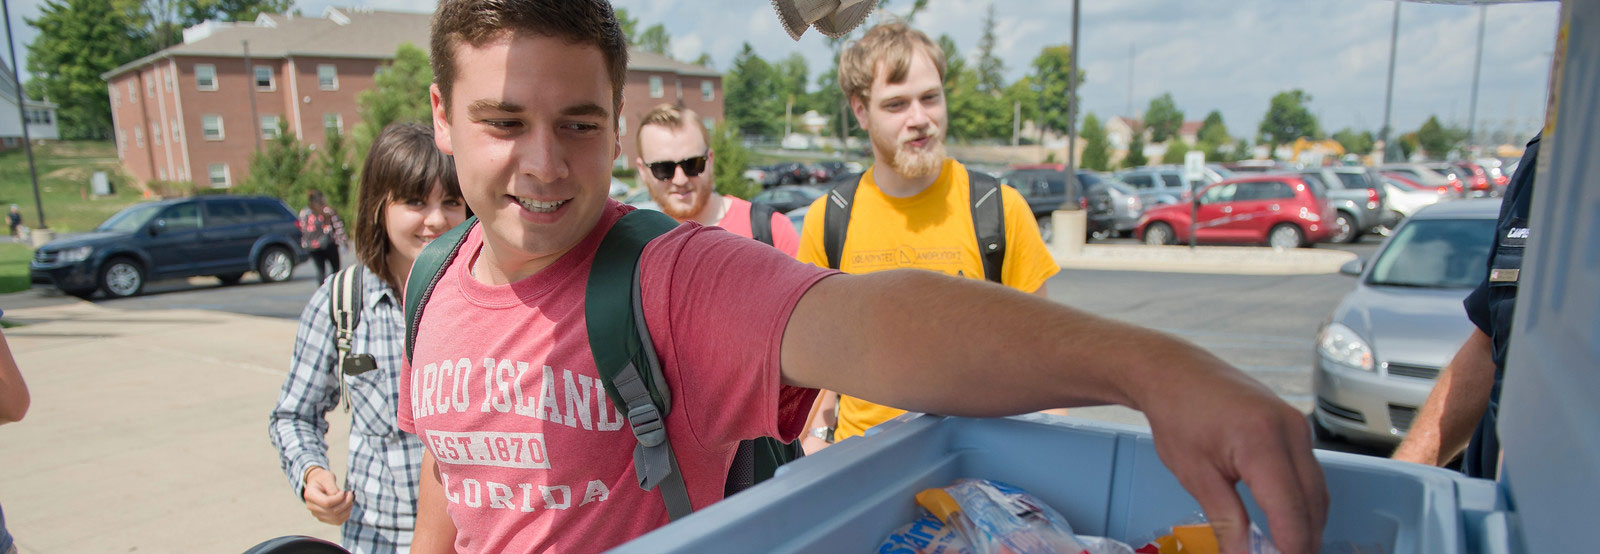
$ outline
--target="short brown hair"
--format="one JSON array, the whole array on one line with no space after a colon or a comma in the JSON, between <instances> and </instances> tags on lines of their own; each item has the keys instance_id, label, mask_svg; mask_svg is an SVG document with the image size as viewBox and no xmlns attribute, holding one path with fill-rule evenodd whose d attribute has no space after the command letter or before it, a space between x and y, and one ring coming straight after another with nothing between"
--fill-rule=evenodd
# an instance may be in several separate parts
<instances>
[{"instance_id":1,"label":"short brown hair","mask_svg":"<svg viewBox=\"0 0 1600 554\"><path fill-rule=\"evenodd\" d=\"M620 107L628 60L627 41L611 6L606 0L443 0L438 6L431 24L431 64L443 103L447 108L456 73L454 53L457 46L464 43L479 46L509 34L528 33L562 39L574 44L595 46L603 53L613 90L613 113Z\"/></svg>"},{"instance_id":2,"label":"short brown hair","mask_svg":"<svg viewBox=\"0 0 1600 554\"><path fill-rule=\"evenodd\" d=\"M398 290L400 280L397 275L390 275L385 264L392 247L387 236L385 209L391 202L418 200L426 201L435 183L443 186L445 198L458 198L462 196L452 158L438 150L434 140L432 127L417 123L398 123L387 126L374 141L363 165L359 188L354 243L354 251L359 262Z\"/></svg>"},{"instance_id":3,"label":"short brown hair","mask_svg":"<svg viewBox=\"0 0 1600 554\"><path fill-rule=\"evenodd\" d=\"M887 72L887 83L899 84L905 80L915 53L919 50L927 54L936 66L941 83L945 79L946 59L941 48L926 35L903 22L895 21L874 26L842 53L840 58L838 82L847 99L858 99L867 100L879 63L883 64Z\"/></svg>"},{"instance_id":4,"label":"short brown hair","mask_svg":"<svg viewBox=\"0 0 1600 554\"><path fill-rule=\"evenodd\" d=\"M635 134L636 138L636 151L642 157L642 132L645 127L654 125L676 130L688 124L699 131L705 144L710 148L710 138L697 112L687 107L682 107L669 103L664 103L655 107L645 114L641 121Z\"/></svg>"}]
</instances>

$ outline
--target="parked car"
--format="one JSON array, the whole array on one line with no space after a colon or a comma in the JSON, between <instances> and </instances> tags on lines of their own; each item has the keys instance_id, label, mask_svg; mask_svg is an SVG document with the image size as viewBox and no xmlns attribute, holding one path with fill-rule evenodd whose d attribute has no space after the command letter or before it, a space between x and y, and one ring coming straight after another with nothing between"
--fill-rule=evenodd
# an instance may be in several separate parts
<instances>
[{"instance_id":1,"label":"parked car","mask_svg":"<svg viewBox=\"0 0 1600 554\"><path fill-rule=\"evenodd\" d=\"M1077 179L1069 179L1064 164L1035 164L1014 166L1000 176L1001 183L1015 188L1028 203L1040 227L1040 231L1046 243L1053 241L1053 212L1063 206L1076 206L1080 209L1089 209L1089 203L1082 183ZM1091 221L1085 233L1092 235L1097 229Z\"/></svg>"},{"instance_id":2,"label":"parked car","mask_svg":"<svg viewBox=\"0 0 1600 554\"><path fill-rule=\"evenodd\" d=\"M1444 175L1451 183L1453 188L1459 192L1462 197L1467 197L1468 182L1470 179L1470 173L1465 169L1448 162L1429 162L1421 164L1425 167Z\"/></svg>"},{"instance_id":3,"label":"parked car","mask_svg":"<svg viewBox=\"0 0 1600 554\"><path fill-rule=\"evenodd\" d=\"M1410 181L1426 186L1446 189L1455 196L1461 196L1462 190L1460 180L1452 181L1450 176L1426 165L1414 163L1395 163L1382 165L1377 168L1380 173L1396 174Z\"/></svg>"},{"instance_id":4,"label":"parked car","mask_svg":"<svg viewBox=\"0 0 1600 554\"><path fill-rule=\"evenodd\" d=\"M1376 174L1370 168L1349 166L1331 166L1301 170L1302 176L1318 181L1325 190L1330 203L1336 209L1335 220L1330 222L1334 235L1328 240L1339 243L1355 242L1364 234L1377 231L1380 227L1385 209L1384 201L1387 194Z\"/></svg>"},{"instance_id":5,"label":"parked car","mask_svg":"<svg viewBox=\"0 0 1600 554\"><path fill-rule=\"evenodd\" d=\"M807 205L826 193L827 189L821 187L808 185L785 185L767 189L752 198L751 202L757 204L769 204L777 211L786 213Z\"/></svg>"},{"instance_id":6,"label":"parked car","mask_svg":"<svg viewBox=\"0 0 1600 554\"><path fill-rule=\"evenodd\" d=\"M1333 231L1332 224L1336 215L1320 186L1300 175L1284 174L1260 174L1226 180L1204 188L1193 205L1189 202L1146 208L1135 235L1147 244L1164 245L1188 242L1191 221L1197 222L1194 232L1198 242L1263 244L1277 248L1291 248L1308 246L1328 239Z\"/></svg>"},{"instance_id":7,"label":"parked car","mask_svg":"<svg viewBox=\"0 0 1600 554\"><path fill-rule=\"evenodd\" d=\"M38 247L30 264L31 282L54 287L66 293L87 299L100 289L109 297L118 298L140 294L148 280L211 275L229 285L238 283L246 272L257 271L264 282L287 281L292 275L294 266L305 260L295 215L281 200L265 197L218 195L140 203L114 214L90 233L53 241Z\"/></svg>"},{"instance_id":8,"label":"parked car","mask_svg":"<svg viewBox=\"0 0 1600 554\"><path fill-rule=\"evenodd\" d=\"M1243 160L1222 164L1222 166L1230 170L1235 174L1254 173L1273 173L1285 171L1287 168L1275 160Z\"/></svg>"},{"instance_id":9,"label":"parked car","mask_svg":"<svg viewBox=\"0 0 1600 554\"><path fill-rule=\"evenodd\" d=\"M627 195L627 194L631 188L628 184L612 176L609 192L609 196L613 198L621 198Z\"/></svg>"},{"instance_id":10,"label":"parked car","mask_svg":"<svg viewBox=\"0 0 1600 554\"><path fill-rule=\"evenodd\" d=\"M1495 184L1482 166L1472 162L1458 161L1453 164L1465 171L1464 178L1466 186L1466 194L1470 197L1500 196L1502 187Z\"/></svg>"},{"instance_id":11,"label":"parked car","mask_svg":"<svg viewBox=\"0 0 1600 554\"><path fill-rule=\"evenodd\" d=\"M809 184L817 182L816 176L813 170L804 163L796 162L783 162L774 165L769 169L762 184L767 187L784 185Z\"/></svg>"},{"instance_id":12,"label":"parked car","mask_svg":"<svg viewBox=\"0 0 1600 554\"><path fill-rule=\"evenodd\" d=\"M1380 178L1384 184L1387 193L1386 210L1383 227L1388 230L1396 229L1399 223L1425 207L1436 203L1446 198L1454 198L1453 192L1447 187L1429 188L1397 174L1383 173Z\"/></svg>"},{"instance_id":13,"label":"parked car","mask_svg":"<svg viewBox=\"0 0 1600 554\"><path fill-rule=\"evenodd\" d=\"M1137 189L1142 202L1146 207L1187 202L1193 192L1207 185L1223 180L1223 176L1209 168L1202 169L1202 178L1193 182L1185 176L1183 166L1150 166L1127 170L1114 174L1113 178L1128 184Z\"/></svg>"},{"instance_id":14,"label":"parked car","mask_svg":"<svg viewBox=\"0 0 1600 554\"><path fill-rule=\"evenodd\" d=\"M835 178L850 172L846 163L842 161L822 161L815 164L814 170L818 183L824 183L832 181Z\"/></svg>"},{"instance_id":15,"label":"parked car","mask_svg":"<svg viewBox=\"0 0 1600 554\"><path fill-rule=\"evenodd\" d=\"M751 165L740 174L745 178L755 183L764 185L767 181L771 169L767 166L761 166Z\"/></svg>"},{"instance_id":16,"label":"parked car","mask_svg":"<svg viewBox=\"0 0 1600 554\"><path fill-rule=\"evenodd\" d=\"M1439 374L1473 329L1462 308L1462 301L1484 277L1499 208L1499 200L1474 200L1442 203L1422 209L1402 224L1367 264L1357 259L1341 270L1361 277L1355 289L1343 298L1317 336L1313 354L1314 428L1318 438L1342 437L1393 444L1402 440Z\"/></svg>"},{"instance_id":17,"label":"parked car","mask_svg":"<svg viewBox=\"0 0 1600 554\"><path fill-rule=\"evenodd\" d=\"M622 203L641 209L660 210L659 205L653 200L648 187L642 187L639 191L632 193L622 200Z\"/></svg>"},{"instance_id":18,"label":"parked car","mask_svg":"<svg viewBox=\"0 0 1600 554\"><path fill-rule=\"evenodd\" d=\"M1112 214L1111 235L1122 236L1131 236L1138 225L1144 210L1144 205L1137 192L1132 186L1108 177L1103 177L1097 185L1091 186L1091 197L1099 187L1106 189L1103 193L1109 196Z\"/></svg>"}]
</instances>

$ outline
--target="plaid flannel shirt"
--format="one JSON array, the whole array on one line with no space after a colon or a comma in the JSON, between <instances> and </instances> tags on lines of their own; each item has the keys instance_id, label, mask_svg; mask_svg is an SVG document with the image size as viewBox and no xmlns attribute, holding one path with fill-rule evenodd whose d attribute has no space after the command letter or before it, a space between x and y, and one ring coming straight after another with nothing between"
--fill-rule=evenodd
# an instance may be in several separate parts
<instances>
[{"instance_id":1,"label":"plaid flannel shirt","mask_svg":"<svg viewBox=\"0 0 1600 554\"><path fill-rule=\"evenodd\" d=\"M325 414L338 406L340 389L336 378L343 378L348 386L352 422L345 489L356 492L350 519L342 526L342 544L353 552L395 552L397 546L409 546L415 522L417 492L424 446L418 438L397 428L398 382L403 356L405 325L400 297L388 284L369 271L363 277L362 309L351 352L374 355L378 370L355 376L339 375L330 300L332 278L323 284L312 296L301 316L289 372L271 416L269 433L297 499L303 498L305 472L312 466L330 468L325 437L329 426Z\"/></svg>"}]
</instances>

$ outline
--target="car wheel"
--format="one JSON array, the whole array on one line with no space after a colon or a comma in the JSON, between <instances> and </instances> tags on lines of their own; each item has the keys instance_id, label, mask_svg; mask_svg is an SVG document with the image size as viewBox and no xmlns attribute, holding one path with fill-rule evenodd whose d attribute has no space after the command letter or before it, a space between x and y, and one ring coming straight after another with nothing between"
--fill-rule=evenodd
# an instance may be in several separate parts
<instances>
[{"instance_id":1,"label":"car wheel","mask_svg":"<svg viewBox=\"0 0 1600 554\"><path fill-rule=\"evenodd\" d=\"M1349 243L1354 241L1359 234L1356 229L1357 225L1354 217L1347 213L1340 211L1336 216L1334 228L1334 234L1330 238L1330 242L1339 243Z\"/></svg>"},{"instance_id":2,"label":"car wheel","mask_svg":"<svg viewBox=\"0 0 1600 554\"><path fill-rule=\"evenodd\" d=\"M243 272L237 272L233 273L215 275L220 280L222 285L229 286L238 284L241 280L243 276Z\"/></svg>"},{"instance_id":3,"label":"car wheel","mask_svg":"<svg viewBox=\"0 0 1600 554\"><path fill-rule=\"evenodd\" d=\"M145 282L145 271L136 261L126 258L117 258L108 262L102 269L100 276L100 287L112 298L123 298L137 295L141 292Z\"/></svg>"},{"instance_id":4,"label":"car wheel","mask_svg":"<svg viewBox=\"0 0 1600 554\"><path fill-rule=\"evenodd\" d=\"M1102 229L1097 229L1090 232L1090 238L1094 240L1106 240L1112 238L1116 234L1114 229L1108 228L1100 228Z\"/></svg>"},{"instance_id":5,"label":"car wheel","mask_svg":"<svg viewBox=\"0 0 1600 554\"><path fill-rule=\"evenodd\" d=\"M1053 218L1051 214L1045 214L1037 218L1039 229L1043 240L1047 245L1052 243L1053 239Z\"/></svg>"},{"instance_id":6,"label":"car wheel","mask_svg":"<svg viewBox=\"0 0 1600 554\"><path fill-rule=\"evenodd\" d=\"M289 280L292 276L294 264L289 252L281 247L271 247L262 254L258 262L257 270L263 282L279 282Z\"/></svg>"},{"instance_id":7,"label":"car wheel","mask_svg":"<svg viewBox=\"0 0 1600 554\"><path fill-rule=\"evenodd\" d=\"M1144 242L1148 245L1156 246L1173 244L1174 240L1174 234L1171 226L1165 223L1152 223L1146 229L1144 235Z\"/></svg>"},{"instance_id":8,"label":"car wheel","mask_svg":"<svg viewBox=\"0 0 1600 554\"><path fill-rule=\"evenodd\" d=\"M1274 249L1283 250L1297 248L1304 245L1304 236L1300 229L1295 225L1290 223L1281 223L1269 230L1268 239L1268 245Z\"/></svg>"}]
</instances>

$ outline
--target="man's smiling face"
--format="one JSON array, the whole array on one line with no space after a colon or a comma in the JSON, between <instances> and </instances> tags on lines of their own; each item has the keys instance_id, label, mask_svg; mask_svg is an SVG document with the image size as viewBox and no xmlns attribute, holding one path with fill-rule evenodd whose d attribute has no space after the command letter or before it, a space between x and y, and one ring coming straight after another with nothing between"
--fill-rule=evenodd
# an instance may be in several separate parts
<instances>
[{"instance_id":1,"label":"man's smiling face","mask_svg":"<svg viewBox=\"0 0 1600 554\"><path fill-rule=\"evenodd\" d=\"M562 39L526 33L509 33L482 45L460 44L455 47L456 79L447 103L436 85L431 93L438 146L444 152L454 156L463 196L484 227L486 261L512 280L536 273L573 247L595 226L606 203L612 162L620 151L612 101L612 89L602 52L596 46L572 44Z\"/></svg>"}]
</instances>

